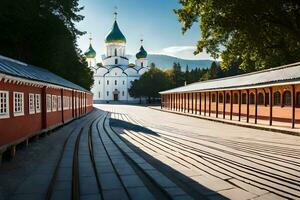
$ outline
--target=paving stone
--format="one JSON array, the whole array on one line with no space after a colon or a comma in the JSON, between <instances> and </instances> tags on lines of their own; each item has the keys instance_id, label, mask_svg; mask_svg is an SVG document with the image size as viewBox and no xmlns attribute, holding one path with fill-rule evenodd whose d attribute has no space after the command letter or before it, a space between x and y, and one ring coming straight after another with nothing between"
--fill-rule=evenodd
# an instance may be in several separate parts
<instances>
[{"instance_id":1,"label":"paving stone","mask_svg":"<svg viewBox=\"0 0 300 200\"><path fill-rule=\"evenodd\" d=\"M71 193L68 189L67 191L65 190L56 190L58 191L53 191L51 198L52 200L67 199L65 200L70 199L71 199Z\"/></svg>"},{"instance_id":2,"label":"paving stone","mask_svg":"<svg viewBox=\"0 0 300 200\"><path fill-rule=\"evenodd\" d=\"M223 195L233 200L237 199L235 200L251 199L257 196L258 195L253 194L239 188L231 188L233 189L224 190L217 192Z\"/></svg>"},{"instance_id":3,"label":"paving stone","mask_svg":"<svg viewBox=\"0 0 300 200\"><path fill-rule=\"evenodd\" d=\"M100 194L90 194L88 195L82 195L80 196L80 200L101 200L101 198Z\"/></svg>"},{"instance_id":4,"label":"paving stone","mask_svg":"<svg viewBox=\"0 0 300 200\"><path fill-rule=\"evenodd\" d=\"M18 194L17 195L13 195L11 198L10 196L10 200L40 200L45 198L45 195L37 194Z\"/></svg>"},{"instance_id":5,"label":"paving stone","mask_svg":"<svg viewBox=\"0 0 300 200\"><path fill-rule=\"evenodd\" d=\"M118 178L115 173L104 173L106 174L101 174L100 176L100 180L103 191L104 190L121 189L122 187L122 186Z\"/></svg>"},{"instance_id":6,"label":"paving stone","mask_svg":"<svg viewBox=\"0 0 300 200\"><path fill-rule=\"evenodd\" d=\"M79 186L80 190L80 194L82 195L91 194L98 194L99 192L98 186L96 180L94 176L92 177L80 177Z\"/></svg>"},{"instance_id":7,"label":"paving stone","mask_svg":"<svg viewBox=\"0 0 300 200\"><path fill-rule=\"evenodd\" d=\"M128 197L124 189L119 189L117 190L103 190L103 197L104 199L113 200L127 200L128 198Z\"/></svg>"},{"instance_id":8,"label":"paving stone","mask_svg":"<svg viewBox=\"0 0 300 200\"><path fill-rule=\"evenodd\" d=\"M140 199L147 200L154 200L155 198L149 190L145 187L136 187L134 188L128 188L128 191L132 200L142 200Z\"/></svg>"},{"instance_id":9,"label":"paving stone","mask_svg":"<svg viewBox=\"0 0 300 200\"><path fill-rule=\"evenodd\" d=\"M72 182L70 181L57 181L55 184L53 191L54 190L69 190L69 192L72 188Z\"/></svg>"},{"instance_id":10,"label":"paving stone","mask_svg":"<svg viewBox=\"0 0 300 200\"><path fill-rule=\"evenodd\" d=\"M144 184L141 180L138 175L124 175L126 176L121 176L121 178L126 188L127 187L143 187L144 185Z\"/></svg>"}]
</instances>

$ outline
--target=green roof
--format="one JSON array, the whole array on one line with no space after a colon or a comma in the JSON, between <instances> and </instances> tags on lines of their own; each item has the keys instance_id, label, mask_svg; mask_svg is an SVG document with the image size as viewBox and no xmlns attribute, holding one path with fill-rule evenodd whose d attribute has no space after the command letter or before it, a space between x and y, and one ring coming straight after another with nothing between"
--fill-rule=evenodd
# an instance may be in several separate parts
<instances>
[{"instance_id":1,"label":"green roof","mask_svg":"<svg viewBox=\"0 0 300 200\"><path fill-rule=\"evenodd\" d=\"M94 49L93 50L91 43L88 49L84 54L86 57L87 58L95 58L96 57L96 53Z\"/></svg>"},{"instance_id":2,"label":"green roof","mask_svg":"<svg viewBox=\"0 0 300 200\"><path fill-rule=\"evenodd\" d=\"M138 59L142 58L146 58L147 57L147 53L143 47L142 45L140 48L140 51L136 54L136 58Z\"/></svg>"},{"instance_id":3,"label":"green roof","mask_svg":"<svg viewBox=\"0 0 300 200\"><path fill-rule=\"evenodd\" d=\"M126 43L126 39L125 37L120 30L118 26L117 21L116 22L115 20L112 28L108 35L106 37L105 42L108 43Z\"/></svg>"}]
</instances>

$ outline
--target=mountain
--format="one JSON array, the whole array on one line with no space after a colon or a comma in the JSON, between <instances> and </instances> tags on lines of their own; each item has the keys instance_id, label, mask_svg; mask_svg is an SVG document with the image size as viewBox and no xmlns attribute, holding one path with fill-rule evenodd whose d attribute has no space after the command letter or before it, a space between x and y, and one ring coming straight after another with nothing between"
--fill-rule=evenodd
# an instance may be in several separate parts
<instances>
[{"instance_id":1,"label":"mountain","mask_svg":"<svg viewBox=\"0 0 300 200\"><path fill-rule=\"evenodd\" d=\"M148 54L148 57L147 55L149 65L153 62L158 67L162 69L172 68L174 62L179 63L181 65L183 72L188 64L189 70L191 70L198 67L199 68L208 68L210 67L213 60L191 60L183 59L171 56L155 54Z\"/></svg>"}]
</instances>

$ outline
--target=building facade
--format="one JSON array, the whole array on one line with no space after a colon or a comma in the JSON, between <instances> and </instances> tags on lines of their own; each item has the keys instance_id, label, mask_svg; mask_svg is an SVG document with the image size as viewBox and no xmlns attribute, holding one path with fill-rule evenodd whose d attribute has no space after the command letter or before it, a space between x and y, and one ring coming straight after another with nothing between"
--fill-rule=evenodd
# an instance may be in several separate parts
<instances>
[{"instance_id":1,"label":"building facade","mask_svg":"<svg viewBox=\"0 0 300 200\"><path fill-rule=\"evenodd\" d=\"M93 94L94 103L107 103L112 101L128 103L136 103L140 101L140 99L136 99L130 96L128 91L133 81L140 78L140 76L148 70L148 66L147 53L144 48L142 44L139 51L136 55L136 59L135 64L129 64L129 60L126 56L126 39L119 27L116 18L115 19L112 28L106 37L105 41L106 49L105 55L102 61L102 66L97 66L95 61L96 53L93 49L91 43L89 48L85 54L87 60L90 66L94 72L94 84L91 90Z\"/></svg>"},{"instance_id":2,"label":"building facade","mask_svg":"<svg viewBox=\"0 0 300 200\"><path fill-rule=\"evenodd\" d=\"M296 63L257 72L230 77L200 82L177 88L166 91L160 92L162 99L162 108L175 111L231 120L242 121L247 123L282 126L294 128L300 124L300 63Z\"/></svg>"}]
</instances>

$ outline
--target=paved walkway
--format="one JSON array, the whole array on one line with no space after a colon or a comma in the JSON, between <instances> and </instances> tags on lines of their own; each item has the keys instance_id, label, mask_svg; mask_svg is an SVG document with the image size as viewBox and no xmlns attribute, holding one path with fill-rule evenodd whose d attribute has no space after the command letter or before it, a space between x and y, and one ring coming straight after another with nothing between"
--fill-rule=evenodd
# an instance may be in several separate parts
<instances>
[{"instance_id":1,"label":"paved walkway","mask_svg":"<svg viewBox=\"0 0 300 200\"><path fill-rule=\"evenodd\" d=\"M158 111L144 107L125 105L97 105L95 110L90 114L73 122L53 133L30 144L28 148L19 150L16 157L13 161L4 163L0 168L0 199L102 199L269 199L300 198L300 157L300 137L293 136L239 127L193 118Z\"/></svg>"}]
</instances>

